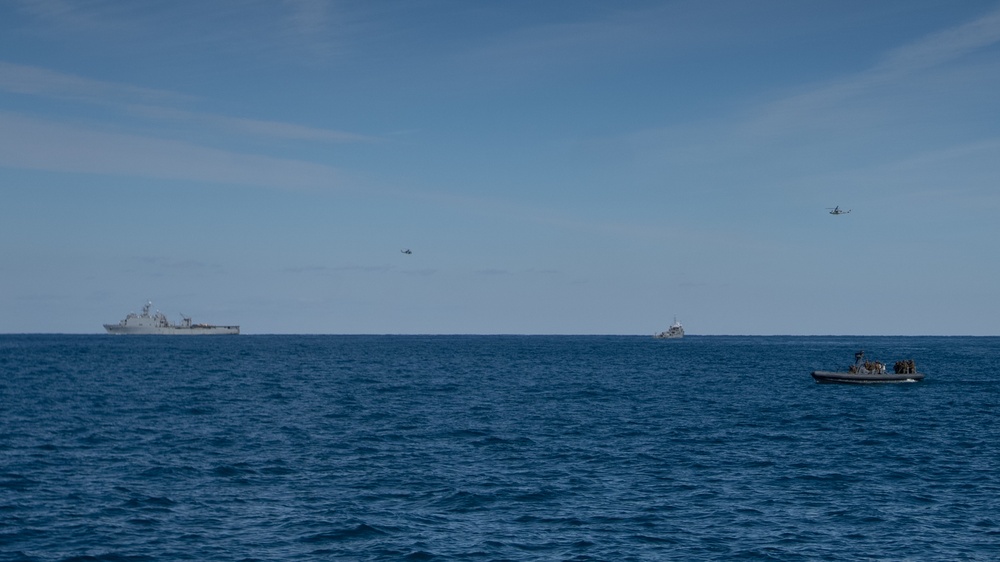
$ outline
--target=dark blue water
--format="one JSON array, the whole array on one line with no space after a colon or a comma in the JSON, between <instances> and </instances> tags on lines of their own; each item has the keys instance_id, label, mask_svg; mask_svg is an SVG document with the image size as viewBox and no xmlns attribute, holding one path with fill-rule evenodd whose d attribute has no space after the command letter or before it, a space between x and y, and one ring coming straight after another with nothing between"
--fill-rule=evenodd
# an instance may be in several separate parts
<instances>
[{"instance_id":1,"label":"dark blue water","mask_svg":"<svg viewBox=\"0 0 1000 562\"><path fill-rule=\"evenodd\" d=\"M672 342L643 337L250 336L198 338L0 335L0 560L720 560L996 560L1000 555L1000 338L750 337L690 337ZM808 376L812 370L846 367L859 347L886 362L911 357L927 378L923 383L862 386L818 385Z\"/></svg>"}]
</instances>

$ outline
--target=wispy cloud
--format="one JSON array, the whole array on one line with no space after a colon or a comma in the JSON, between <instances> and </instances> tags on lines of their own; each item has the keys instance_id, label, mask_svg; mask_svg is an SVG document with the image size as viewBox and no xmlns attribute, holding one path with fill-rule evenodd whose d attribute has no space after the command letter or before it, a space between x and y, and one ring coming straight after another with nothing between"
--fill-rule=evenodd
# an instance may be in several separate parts
<instances>
[{"instance_id":1,"label":"wispy cloud","mask_svg":"<svg viewBox=\"0 0 1000 562\"><path fill-rule=\"evenodd\" d=\"M236 2L142 2L47 0L8 0L24 21L24 32L41 37L83 39L95 47L109 40L117 44L130 44L138 50L155 56L168 52L180 57L217 56L222 53L263 62L310 66L343 60L347 56L366 53L365 47L385 32L379 12L398 10L400 6L338 0L244 0Z\"/></svg>"},{"instance_id":2,"label":"wispy cloud","mask_svg":"<svg viewBox=\"0 0 1000 562\"><path fill-rule=\"evenodd\" d=\"M422 277L431 276L437 274L438 270L430 268L425 268L421 269L410 269L402 270L402 273L406 275Z\"/></svg>"},{"instance_id":3,"label":"wispy cloud","mask_svg":"<svg viewBox=\"0 0 1000 562\"><path fill-rule=\"evenodd\" d=\"M300 266L293 266L287 267L282 270L286 273L299 274L349 273L386 273L394 270L394 266L384 265L344 265L336 266L314 265L304 265Z\"/></svg>"},{"instance_id":4,"label":"wispy cloud","mask_svg":"<svg viewBox=\"0 0 1000 562\"><path fill-rule=\"evenodd\" d=\"M641 131L620 140L639 160L675 182L696 182L707 185L739 181L751 186L786 175L844 172L845 166L860 169L922 153L928 154L975 140L953 115L968 101L977 101L994 112L997 104L979 93L1000 83L995 72L998 63L995 56L972 57L1000 44L1000 10L993 10L974 20L917 39L884 53L869 66L830 80L803 85L792 93L768 99L736 111L694 122ZM939 134L945 131L953 132L952 136Z\"/></svg>"},{"instance_id":5,"label":"wispy cloud","mask_svg":"<svg viewBox=\"0 0 1000 562\"><path fill-rule=\"evenodd\" d=\"M126 84L97 80L37 67L21 65L0 61L0 91L43 97L66 99L93 104L116 106L127 114L160 120L183 121L224 131L277 139L343 143L376 141L375 137L341 131L311 127L291 123L229 116L181 109L177 107L190 105L198 100L194 97L170 91L138 87Z\"/></svg>"},{"instance_id":6,"label":"wispy cloud","mask_svg":"<svg viewBox=\"0 0 1000 562\"><path fill-rule=\"evenodd\" d=\"M523 17L525 22L484 36L478 45L463 49L459 57L476 66L488 66L494 76L499 69L536 76L537 72L578 65L606 64L610 60L626 63L636 57L647 57L654 52L658 58L684 58L702 49L753 41L761 32L761 28L771 25L777 30L790 27L782 21L776 8L765 3L749 3L738 0L715 0L710 4L693 0L680 0L635 7L626 3L589 3L585 5L567 4L563 7L553 4L547 5L548 10L538 10L540 14L564 11L558 19ZM775 17L761 18L761 13ZM505 80L511 72L501 74Z\"/></svg>"},{"instance_id":7,"label":"wispy cloud","mask_svg":"<svg viewBox=\"0 0 1000 562\"><path fill-rule=\"evenodd\" d=\"M72 74L58 72L43 68L16 64L0 61L0 90L13 93L75 100L97 104L124 103L190 103L194 97L167 91L92 79Z\"/></svg>"},{"instance_id":8,"label":"wispy cloud","mask_svg":"<svg viewBox=\"0 0 1000 562\"><path fill-rule=\"evenodd\" d=\"M343 183L340 172L329 166L308 162L226 151L184 142L126 134L97 131L54 122L24 117L16 114L0 112L0 166L66 172L120 175L164 179L178 179L205 182L270 187L319 189L341 187Z\"/></svg>"},{"instance_id":9,"label":"wispy cloud","mask_svg":"<svg viewBox=\"0 0 1000 562\"><path fill-rule=\"evenodd\" d=\"M306 265L302 266L297 266L287 267L282 270L286 273L293 273L297 274L308 273L323 273L329 271L329 267L320 265Z\"/></svg>"},{"instance_id":10,"label":"wispy cloud","mask_svg":"<svg viewBox=\"0 0 1000 562\"><path fill-rule=\"evenodd\" d=\"M130 113L144 117L165 120L190 122L236 133L279 139L342 143L359 142L373 142L379 140L375 137L336 130L310 127L284 122L253 119L190 111L168 107L138 105L127 108Z\"/></svg>"},{"instance_id":11,"label":"wispy cloud","mask_svg":"<svg viewBox=\"0 0 1000 562\"><path fill-rule=\"evenodd\" d=\"M286 11L279 33L286 44L295 45L305 50L309 55L323 59L328 58L336 54L333 13L333 7L329 0L283 0Z\"/></svg>"},{"instance_id":12,"label":"wispy cloud","mask_svg":"<svg viewBox=\"0 0 1000 562\"><path fill-rule=\"evenodd\" d=\"M837 80L813 86L802 93L781 99L763 108L756 118L746 124L755 131L795 129L824 118L828 111L850 100L866 95L878 88L909 79L920 72L943 66L975 51L992 46L1000 41L1000 10L995 10L971 22L947 29L889 51L872 67L854 74L844 76Z\"/></svg>"},{"instance_id":13,"label":"wispy cloud","mask_svg":"<svg viewBox=\"0 0 1000 562\"><path fill-rule=\"evenodd\" d=\"M941 31L887 53L879 64L873 69L873 73L901 74L911 72L945 63L972 52L992 45L1000 41L1000 8L968 23Z\"/></svg>"},{"instance_id":14,"label":"wispy cloud","mask_svg":"<svg viewBox=\"0 0 1000 562\"><path fill-rule=\"evenodd\" d=\"M920 193L923 198L933 199L937 202L929 208L938 209L948 206L961 205L971 210L984 210L983 202L987 202L988 208L995 209L1000 205L1000 194L996 189L996 178L1000 176L1000 139L993 139L949 146L938 150L923 151L903 158L849 173L843 179L852 183L868 182L890 186L903 184L907 186L911 193ZM892 204L899 205L898 199Z\"/></svg>"},{"instance_id":15,"label":"wispy cloud","mask_svg":"<svg viewBox=\"0 0 1000 562\"><path fill-rule=\"evenodd\" d=\"M218 264L212 264L197 260L180 260L159 256L133 256L124 261L133 267L132 271L175 270L199 270L204 271L215 270L217 271L223 268Z\"/></svg>"},{"instance_id":16,"label":"wispy cloud","mask_svg":"<svg viewBox=\"0 0 1000 562\"><path fill-rule=\"evenodd\" d=\"M113 19L108 17L105 6L102 10L101 4L88 3L69 0L15 0L11 2L23 13L48 26L54 26L62 29L93 30L113 26Z\"/></svg>"},{"instance_id":17,"label":"wispy cloud","mask_svg":"<svg viewBox=\"0 0 1000 562\"><path fill-rule=\"evenodd\" d=\"M668 35L659 24L663 20L661 10L651 11L616 11L602 17L518 27L486 40L478 47L462 51L461 58L476 66L488 65L494 72L499 69L526 71L538 70L556 65L563 66L587 62L592 63L595 58L620 55L663 42Z\"/></svg>"},{"instance_id":18,"label":"wispy cloud","mask_svg":"<svg viewBox=\"0 0 1000 562\"><path fill-rule=\"evenodd\" d=\"M505 276L510 274L510 271L502 269L489 268L485 269L476 270L475 273L482 276Z\"/></svg>"},{"instance_id":19,"label":"wispy cloud","mask_svg":"<svg viewBox=\"0 0 1000 562\"><path fill-rule=\"evenodd\" d=\"M383 265L346 265L342 266L335 266L330 268L331 271L338 272L354 272L377 273L382 273L390 271L395 268L393 266Z\"/></svg>"},{"instance_id":20,"label":"wispy cloud","mask_svg":"<svg viewBox=\"0 0 1000 562\"><path fill-rule=\"evenodd\" d=\"M284 4L289 10L286 21L290 31L297 35L315 35L323 33L331 25L329 20L331 7L329 0L285 0Z\"/></svg>"}]
</instances>

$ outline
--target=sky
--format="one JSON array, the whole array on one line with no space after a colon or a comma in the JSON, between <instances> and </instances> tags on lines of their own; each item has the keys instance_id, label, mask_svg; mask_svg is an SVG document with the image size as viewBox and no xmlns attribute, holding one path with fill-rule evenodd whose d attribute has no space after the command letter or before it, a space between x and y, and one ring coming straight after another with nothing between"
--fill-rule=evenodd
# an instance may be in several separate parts
<instances>
[{"instance_id":1,"label":"sky","mask_svg":"<svg viewBox=\"0 0 1000 562\"><path fill-rule=\"evenodd\" d=\"M0 333L99 333L149 300L171 320L240 325L244 334L654 334L680 319L689 335L1000 335L1000 1L856 0L423 1L249 0L232 1L4 0L0 2ZM834 205L852 212L831 216Z\"/></svg>"}]
</instances>

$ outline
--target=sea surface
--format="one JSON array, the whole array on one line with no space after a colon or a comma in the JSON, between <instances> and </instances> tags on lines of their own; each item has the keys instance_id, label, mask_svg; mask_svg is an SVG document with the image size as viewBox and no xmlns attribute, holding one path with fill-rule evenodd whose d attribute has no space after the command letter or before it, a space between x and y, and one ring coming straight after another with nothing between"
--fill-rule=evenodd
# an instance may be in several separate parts
<instances>
[{"instance_id":1,"label":"sea surface","mask_svg":"<svg viewBox=\"0 0 1000 562\"><path fill-rule=\"evenodd\" d=\"M609 336L220 336L0 335L0 561L266 560L998 560L1000 547L1000 337L687 337L681 340ZM859 348L887 363L910 358L927 377L923 382L891 385L820 385L809 372L847 368Z\"/></svg>"}]
</instances>

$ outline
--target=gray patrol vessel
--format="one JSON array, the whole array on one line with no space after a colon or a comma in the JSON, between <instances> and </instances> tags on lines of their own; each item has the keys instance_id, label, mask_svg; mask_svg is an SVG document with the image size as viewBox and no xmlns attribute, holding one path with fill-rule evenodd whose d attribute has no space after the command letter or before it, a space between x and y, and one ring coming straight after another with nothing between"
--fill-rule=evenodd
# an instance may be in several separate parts
<instances>
[{"instance_id":1,"label":"gray patrol vessel","mask_svg":"<svg viewBox=\"0 0 1000 562\"><path fill-rule=\"evenodd\" d=\"M220 326L205 324L193 324L191 318L183 315L181 324L173 324L159 311L151 314L152 303L148 301L144 306L141 314L130 313L117 324L104 324L105 329L112 334L151 335L238 335L240 330L239 325Z\"/></svg>"}]
</instances>

